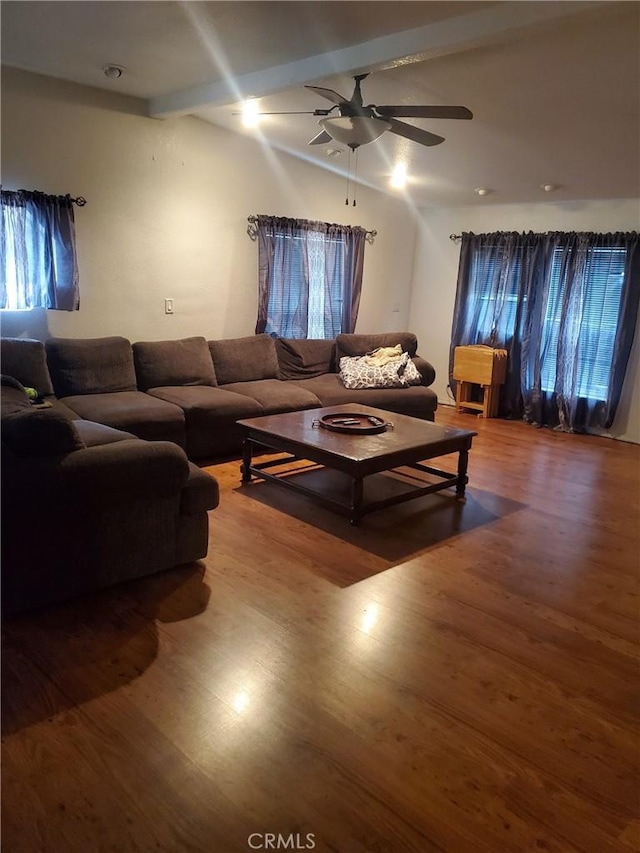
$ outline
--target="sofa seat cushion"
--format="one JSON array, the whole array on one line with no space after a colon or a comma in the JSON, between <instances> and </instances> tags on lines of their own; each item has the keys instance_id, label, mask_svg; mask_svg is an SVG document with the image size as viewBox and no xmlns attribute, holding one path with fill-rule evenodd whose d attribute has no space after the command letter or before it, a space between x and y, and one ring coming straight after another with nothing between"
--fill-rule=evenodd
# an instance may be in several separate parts
<instances>
[{"instance_id":1,"label":"sofa seat cushion","mask_svg":"<svg viewBox=\"0 0 640 853\"><path fill-rule=\"evenodd\" d=\"M233 383L225 386L226 390L252 398L260 404L263 414L271 414L315 408L321 404L315 394L300 385L299 381L287 381L276 379L265 379L260 381Z\"/></svg>"},{"instance_id":2,"label":"sofa seat cushion","mask_svg":"<svg viewBox=\"0 0 640 853\"><path fill-rule=\"evenodd\" d=\"M217 481L190 461L189 466L189 477L181 493L180 502L180 512L191 515L203 512L207 512L217 507L219 503L219 487Z\"/></svg>"},{"instance_id":3,"label":"sofa seat cushion","mask_svg":"<svg viewBox=\"0 0 640 853\"><path fill-rule=\"evenodd\" d=\"M40 341L31 339L9 338L1 338L0 343L0 361L3 373L13 377L26 387L35 388L38 394L43 397L54 395L53 387L48 369L44 344Z\"/></svg>"},{"instance_id":4,"label":"sofa seat cushion","mask_svg":"<svg viewBox=\"0 0 640 853\"><path fill-rule=\"evenodd\" d=\"M62 402L54 397L49 397L44 401L44 405L52 407L56 411L65 417L70 420L76 420L80 418L78 414Z\"/></svg>"},{"instance_id":5,"label":"sofa seat cushion","mask_svg":"<svg viewBox=\"0 0 640 853\"><path fill-rule=\"evenodd\" d=\"M208 342L218 383L222 386L231 383L253 381L278 377L279 368L274 339L265 334L260 334L241 338L211 341Z\"/></svg>"},{"instance_id":6,"label":"sofa seat cushion","mask_svg":"<svg viewBox=\"0 0 640 853\"><path fill-rule=\"evenodd\" d=\"M205 337L192 337L179 340L144 342L137 342L132 345L138 387L144 391L150 388L166 386L190 386L195 385L216 386L217 382L210 351Z\"/></svg>"},{"instance_id":7,"label":"sofa seat cushion","mask_svg":"<svg viewBox=\"0 0 640 853\"><path fill-rule=\"evenodd\" d=\"M77 418L72 422L85 446L90 447L113 443L126 440L134 439L137 437L132 433L111 427L92 421Z\"/></svg>"},{"instance_id":8,"label":"sofa seat cushion","mask_svg":"<svg viewBox=\"0 0 640 853\"><path fill-rule=\"evenodd\" d=\"M392 347L400 343L402 352L408 352L411 358L416 355L418 344L416 334L405 332L388 332L376 334L339 334L336 339L336 345L337 351L336 356L338 363L341 357L348 356L352 357L364 355L380 347Z\"/></svg>"},{"instance_id":9,"label":"sofa seat cushion","mask_svg":"<svg viewBox=\"0 0 640 853\"><path fill-rule=\"evenodd\" d=\"M137 389L132 347L127 338L111 337L89 339L51 338L46 343L47 358L55 392L58 397L68 397L78 395L132 391Z\"/></svg>"},{"instance_id":10,"label":"sofa seat cushion","mask_svg":"<svg viewBox=\"0 0 640 853\"><path fill-rule=\"evenodd\" d=\"M200 418L205 418L211 422L221 422L234 421L240 418L253 417L263 414L261 407L256 401L232 392L227 388L200 386L177 387L169 386L149 389L148 394L153 397L173 404L180 407L184 413L186 422L189 427Z\"/></svg>"},{"instance_id":11,"label":"sofa seat cushion","mask_svg":"<svg viewBox=\"0 0 640 853\"><path fill-rule=\"evenodd\" d=\"M276 342L276 349L279 365L279 378L286 380L297 380L315 377L335 371L335 362L336 346L335 341L322 339L292 339L278 338Z\"/></svg>"},{"instance_id":12,"label":"sofa seat cushion","mask_svg":"<svg viewBox=\"0 0 640 853\"><path fill-rule=\"evenodd\" d=\"M422 419L433 420L437 405L437 396L431 389L424 386L413 386L406 388L384 388L353 390L347 390L337 374L326 374L326 375L302 381L299 383L317 396L322 407L354 402Z\"/></svg>"},{"instance_id":13,"label":"sofa seat cushion","mask_svg":"<svg viewBox=\"0 0 640 853\"><path fill-rule=\"evenodd\" d=\"M179 407L139 391L124 391L122 392L72 396L66 397L62 402L82 418L132 433L139 438L150 440L161 440L172 441L184 448L185 432L184 413Z\"/></svg>"},{"instance_id":14,"label":"sofa seat cushion","mask_svg":"<svg viewBox=\"0 0 640 853\"><path fill-rule=\"evenodd\" d=\"M180 407L184 414L186 426L186 448L188 456L193 459L211 458L218 455L234 452L241 446L241 434L234 424L239 419L261 416L264 412L258 401L244 395L234 393L226 389L203 386L175 387L170 386L149 389L149 395Z\"/></svg>"}]
</instances>

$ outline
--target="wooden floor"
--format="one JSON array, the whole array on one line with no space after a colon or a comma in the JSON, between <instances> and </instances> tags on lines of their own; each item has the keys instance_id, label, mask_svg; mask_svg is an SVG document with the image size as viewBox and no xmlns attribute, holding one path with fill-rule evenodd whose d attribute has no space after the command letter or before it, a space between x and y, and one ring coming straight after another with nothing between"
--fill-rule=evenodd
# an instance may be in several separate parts
<instances>
[{"instance_id":1,"label":"wooden floor","mask_svg":"<svg viewBox=\"0 0 640 853\"><path fill-rule=\"evenodd\" d=\"M5 853L73 853L152 851L223 853L256 849L309 849L347 853L499 853L509 851L613 853L640 849L638 758L638 514L640 447L604 439L575 436L440 409L437 422L479 430L470 456L468 502L462 507L446 491L367 517L359 528L268 482L239 487L238 462L211 467L222 485L221 506L210 515L210 555L204 562L130 584L74 604L3 623L3 846Z\"/></svg>"}]
</instances>

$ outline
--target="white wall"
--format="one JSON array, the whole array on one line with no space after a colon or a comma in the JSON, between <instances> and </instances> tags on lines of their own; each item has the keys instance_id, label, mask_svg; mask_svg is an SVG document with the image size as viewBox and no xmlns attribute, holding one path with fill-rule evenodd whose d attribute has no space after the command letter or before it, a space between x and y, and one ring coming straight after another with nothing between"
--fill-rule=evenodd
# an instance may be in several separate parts
<instances>
[{"instance_id":1,"label":"white wall","mask_svg":"<svg viewBox=\"0 0 640 853\"><path fill-rule=\"evenodd\" d=\"M75 211L80 277L80 312L2 312L3 335L89 337L119 334L134 340L155 340L195 335L217 338L254 334L257 309L257 246L247 235L247 215L261 213L359 225L379 232L373 245L366 246L362 297L357 332L404 330L407 324L416 233L415 217L401 200L359 187L357 208L345 207L345 180L287 155L266 151L258 142L189 117L164 122L147 118L139 100L4 67L2 75L2 182L5 189L21 188L86 196L88 205ZM174 298L175 315L164 315L164 298Z\"/></svg>"},{"instance_id":2,"label":"white wall","mask_svg":"<svg viewBox=\"0 0 640 853\"><path fill-rule=\"evenodd\" d=\"M487 205L420 211L416 244L416 221L410 207L399 199L359 187L357 208L344 207L345 180L287 155L267 151L257 142L190 117L162 122L145 117L142 101L4 67L2 73L2 183L5 189L22 188L86 196L88 205L75 211L81 285L80 312L1 312L3 335L91 337L118 334L134 340L154 340L194 335L216 338L253 334L257 307L257 247L246 234L248 214L263 213L361 225L379 232L374 243L366 248L363 291L357 332L415 330L422 354L434 363L438 374L435 387L442 402L447 402L448 355L459 249L448 234L500 230L637 230L640 220L638 200L526 205ZM640 343L637 337L613 434L640 442ZM164 298L174 298L175 315L164 315Z\"/></svg>"},{"instance_id":3,"label":"white wall","mask_svg":"<svg viewBox=\"0 0 640 853\"><path fill-rule=\"evenodd\" d=\"M449 352L459 257L459 243L450 240L449 235L467 231L482 233L504 230L544 232L548 230L600 232L638 230L640 223L640 202L636 199L628 200L549 203L522 205L486 205L439 209L422 209L419 228L409 325L418 335L421 353L435 365L437 377L434 387L441 402L451 402L447 392ZM611 434L625 440L640 442L640 334L637 331L624 386L622 399Z\"/></svg>"}]
</instances>

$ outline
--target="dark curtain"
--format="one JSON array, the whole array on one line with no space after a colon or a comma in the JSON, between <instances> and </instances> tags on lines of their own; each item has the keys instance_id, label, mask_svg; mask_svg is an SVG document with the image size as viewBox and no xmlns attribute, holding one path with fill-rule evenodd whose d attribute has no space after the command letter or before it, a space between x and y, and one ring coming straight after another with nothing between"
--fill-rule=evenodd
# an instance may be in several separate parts
<instances>
[{"instance_id":1,"label":"dark curtain","mask_svg":"<svg viewBox=\"0 0 640 853\"><path fill-rule=\"evenodd\" d=\"M53 196L38 192L1 190L0 195L2 214L0 245L0 308L17 310L37 308L75 310L79 309L79 280L76 253L73 203L70 196Z\"/></svg>"},{"instance_id":2,"label":"dark curtain","mask_svg":"<svg viewBox=\"0 0 640 853\"><path fill-rule=\"evenodd\" d=\"M545 234L526 233L463 234L450 354L450 374L456 345L483 344L506 349L509 356L508 376L500 395L500 415L521 418L537 425L557 426L566 431L608 430L615 416L634 335L640 298L640 256L637 232L608 234L554 232Z\"/></svg>"},{"instance_id":3,"label":"dark curtain","mask_svg":"<svg viewBox=\"0 0 640 853\"><path fill-rule=\"evenodd\" d=\"M363 228L261 215L257 217L257 235L259 251L259 281L256 332L292 338L321 337L331 339L341 332L352 332L355 328L361 293L366 232Z\"/></svg>"},{"instance_id":4,"label":"dark curtain","mask_svg":"<svg viewBox=\"0 0 640 853\"><path fill-rule=\"evenodd\" d=\"M523 401L521 387L522 333L527 290L531 289L536 267L542 262L542 245L534 233L499 232L492 234L463 233L462 237L449 366L450 382L455 391L455 382L452 375L455 346L479 344L507 350L508 355L506 383L501 387L499 412L502 417L523 418Z\"/></svg>"}]
</instances>

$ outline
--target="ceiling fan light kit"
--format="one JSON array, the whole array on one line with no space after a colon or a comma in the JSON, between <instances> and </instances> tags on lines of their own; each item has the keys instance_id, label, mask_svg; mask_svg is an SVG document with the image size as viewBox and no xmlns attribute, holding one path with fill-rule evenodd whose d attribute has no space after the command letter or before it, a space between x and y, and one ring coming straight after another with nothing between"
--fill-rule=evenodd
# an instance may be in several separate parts
<instances>
[{"instance_id":1,"label":"ceiling fan light kit","mask_svg":"<svg viewBox=\"0 0 640 853\"><path fill-rule=\"evenodd\" d=\"M319 123L328 134L335 140L344 144L353 149L369 143L379 138L383 133L391 128L391 123L378 118L361 116L341 116L321 119Z\"/></svg>"}]
</instances>

